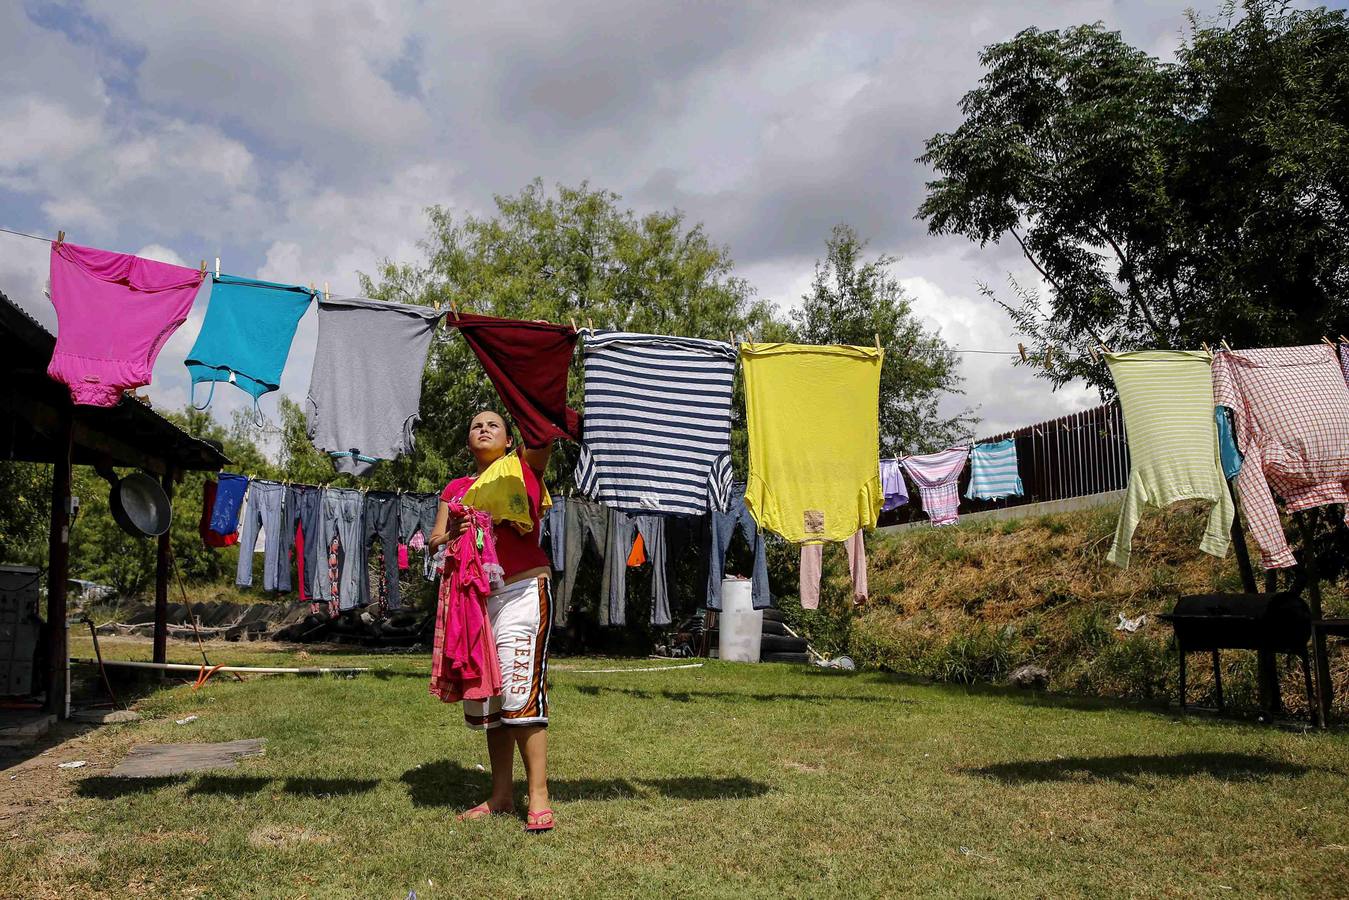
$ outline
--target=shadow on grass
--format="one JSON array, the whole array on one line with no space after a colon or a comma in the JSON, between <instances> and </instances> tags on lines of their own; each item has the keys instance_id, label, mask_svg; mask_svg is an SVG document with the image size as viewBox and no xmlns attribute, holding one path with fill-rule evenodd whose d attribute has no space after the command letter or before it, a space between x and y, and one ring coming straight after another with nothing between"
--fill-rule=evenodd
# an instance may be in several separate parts
<instances>
[{"instance_id":1,"label":"shadow on grass","mask_svg":"<svg viewBox=\"0 0 1349 900\"><path fill-rule=\"evenodd\" d=\"M201 775L187 791L188 796L204 795L243 796L259 792L268 786L274 780L268 776L210 775Z\"/></svg>"},{"instance_id":2,"label":"shadow on grass","mask_svg":"<svg viewBox=\"0 0 1349 900\"><path fill-rule=\"evenodd\" d=\"M649 798L652 794L675 800L711 800L744 799L762 796L771 789L768 784L741 777L686 776L682 777L646 779L603 778L585 779L549 779L549 798L564 802L587 800L611 801ZM489 773L467 768L451 760L438 760L407 771L399 779L408 786L412 804L422 807L471 807L489 794L491 785Z\"/></svg>"},{"instance_id":3,"label":"shadow on grass","mask_svg":"<svg viewBox=\"0 0 1349 900\"><path fill-rule=\"evenodd\" d=\"M293 796L323 798L355 795L373 790L380 783L375 779L333 778L289 778L281 780L265 776L185 773L180 775L144 778L127 778L107 776L97 776L84 779L77 786L76 795L87 798L109 799L146 793L175 784L183 784L196 778L186 792L189 797L214 795L240 797L258 793L274 785L279 792Z\"/></svg>"},{"instance_id":4,"label":"shadow on grass","mask_svg":"<svg viewBox=\"0 0 1349 900\"><path fill-rule=\"evenodd\" d=\"M574 689L580 693L589 696L598 696L603 693L619 694L645 700L661 699L686 703L701 699L705 700L764 701L795 700L799 701L836 703L841 702L859 702L901 704L912 704L918 701L898 698L861 695L804 694L783 692L773 693L761 693L726 691L688 691L667 689L656 691L631 688L615 688L592 685L574 685Z\"/></svg>"},{"instance_id":5,"label":"shadow on grass","mask_svg":"<svg viewBox=\"0 0 1349 900\"><path fill-rule=\"evenodd\" d=\"M1310 771L1309 767L1252 754L1229 752L1194 752L1175 754L1135 754L1011 762L961 770L966 774L990 777L1007 784L1093 780L1106 780L1129 784L1146 777L1181 778L1208 776L1239 782L1261 781L1276 776L1300 777Z\"/></svg>"},{"instance_id":6,"label":"shadow on grass","mask_svg":"<svg viewBox=\"0 0 1349 900\"><path fill-rule=\"evenodd\" d=\"M164 787L185 782L189 776L181 775L138 778L127 778L107 776L94 776L80 780L75 791L76 795L85 798L110 799L152 792Z\"/></svg>"}]
</instances>

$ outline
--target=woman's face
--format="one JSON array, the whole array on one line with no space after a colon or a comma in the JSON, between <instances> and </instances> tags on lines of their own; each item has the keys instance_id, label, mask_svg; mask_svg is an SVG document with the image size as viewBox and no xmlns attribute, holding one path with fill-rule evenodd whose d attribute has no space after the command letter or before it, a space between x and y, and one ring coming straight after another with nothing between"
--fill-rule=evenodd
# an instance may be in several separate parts
<instances>
[{"instance_id":1,"label":"woman's face","mask_svg":"<svg viewBox=\"0 0 1349 900\"><path fill-rule=\"evenodd\" d=\"M476 457L490 461L504 455L510 444L508 433L503 419L497 414L490 412L482 412L475 416L470 425L468 435L468 448Z\"/></svg>"}]
</instances>

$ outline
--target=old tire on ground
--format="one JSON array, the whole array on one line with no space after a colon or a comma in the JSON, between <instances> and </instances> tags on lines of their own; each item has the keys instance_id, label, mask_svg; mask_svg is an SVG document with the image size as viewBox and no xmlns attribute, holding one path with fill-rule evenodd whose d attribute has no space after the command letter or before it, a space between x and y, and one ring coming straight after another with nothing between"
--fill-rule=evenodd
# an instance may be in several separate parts
<instances>
[{"instance_id":1,"label":"old tire on ground","mask_svg":"<svg viewBox=\"0 0 1349 900\"><path fill-rule=\"evenodd\" d=\"M761 653L806 653L807 641L803 638L788 636L764 635L761 639Z\"/></svg>"},{"instance_id":2,"label":"old tire on ground","mask_svg":"<svg viewBox=\"0 0 1349 900\"><path fill-rule=\"evenodd\" d=\"M808 654L803 652L801 653L778 653L763 653L761 656L761 662L772 662L804 664L808 662Z\"/></svg>"}]
</instances>

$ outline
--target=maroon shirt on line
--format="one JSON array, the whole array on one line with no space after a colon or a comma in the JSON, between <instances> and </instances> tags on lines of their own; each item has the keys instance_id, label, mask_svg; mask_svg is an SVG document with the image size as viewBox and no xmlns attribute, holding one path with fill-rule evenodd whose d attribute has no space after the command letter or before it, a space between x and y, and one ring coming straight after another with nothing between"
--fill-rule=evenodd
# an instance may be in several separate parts
<instances>
[{"instance_id":1,"label":"maroon shirt on line","mask_svg":"<svg viewBox=\"0 0 1349 900\"><path fill-rule=\"evenodd\" d=\"M567 326L461 313L455 318L446 320L447 324L457 327L479 360L502 401L519 428L526 447L541 447L556 439L580 439L579 415L566 405L568 372L579 334Z\"/></svg>"}]
</instances>

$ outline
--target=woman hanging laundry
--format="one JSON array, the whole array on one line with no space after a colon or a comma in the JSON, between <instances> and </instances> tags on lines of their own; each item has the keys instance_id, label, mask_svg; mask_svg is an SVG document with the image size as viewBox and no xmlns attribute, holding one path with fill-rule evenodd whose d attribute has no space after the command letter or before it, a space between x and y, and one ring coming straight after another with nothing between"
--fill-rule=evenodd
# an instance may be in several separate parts
<instances>
[{"instance_id":1,"label":"woman hanging laundry","mask_svg":"<svg viewBox=\"0 0 1349 900\"><path fill-rule=\"evenodd\" d=\"M470 526L469 517L451 513L451 503L492 515L495 550L504 586L497 586L487 598L487 613L500 665L501 693L486 700L464 700L464 715L468 727L486 731L492 774L492 794L486 801L460 815L462 821L513 811L513 762L517 746L526 772L528 796L527 831L544 831L553 828L553 814L549 807L546 766L547 686L547 657L552 618L549 562L538 540L542 512L549 501L542 477L551 453L551 446L513 450L509 427L502 416L488 410L477 414L469 426L468 447L475 459L477 473L451 481L442 492L429 549L456 542ZM455 563L447 557L446 571Z\"/></svg>"}]
</instances>

